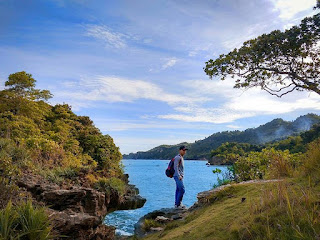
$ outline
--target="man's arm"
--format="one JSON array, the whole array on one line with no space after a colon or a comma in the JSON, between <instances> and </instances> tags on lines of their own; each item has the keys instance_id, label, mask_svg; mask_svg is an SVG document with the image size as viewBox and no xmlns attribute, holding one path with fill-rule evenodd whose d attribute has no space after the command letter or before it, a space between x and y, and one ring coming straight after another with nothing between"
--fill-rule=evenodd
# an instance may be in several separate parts
<instances>
[{"instance_id":1,"label":"man's arm","mask_svg":"<svg viewBox=\"0 0 320 240\"><path fill-rule=\"evenodd\" d=\"M181 181L182 177L179 171L178 167L181 160L181 158L179 155L175 157L174 162L174 171L175 169L174 176L180 177L179 178Z\"/></svg>"}]
</instances>

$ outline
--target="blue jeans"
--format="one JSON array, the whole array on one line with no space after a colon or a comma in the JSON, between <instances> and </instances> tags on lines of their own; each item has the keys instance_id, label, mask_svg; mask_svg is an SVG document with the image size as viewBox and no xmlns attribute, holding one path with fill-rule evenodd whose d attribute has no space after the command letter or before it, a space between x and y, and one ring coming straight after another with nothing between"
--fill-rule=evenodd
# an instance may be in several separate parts
<instances>
[{"instance_id":1,"label":"blue jeans","mask_svg":"<svg viewBox=\"0 0 320 240\"><path fill-rule=\"evenodd\" d=\"M183 196L185 192L185 188L183 182L183 180L180 180L179 177L175 176L174 177L176 184L175 202L176 207L177 206L180 206L181 202L183 198Z\"/></svg>"}]
</instances>

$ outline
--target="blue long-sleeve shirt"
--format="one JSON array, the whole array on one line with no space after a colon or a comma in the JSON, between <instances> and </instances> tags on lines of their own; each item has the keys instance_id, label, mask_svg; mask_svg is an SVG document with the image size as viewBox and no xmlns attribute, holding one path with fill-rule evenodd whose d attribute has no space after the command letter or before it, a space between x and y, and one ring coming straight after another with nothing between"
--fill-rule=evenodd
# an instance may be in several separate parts
<instances>
[{"instance_id":1,"label":"blue long-sleeve shirt","mask_svg":"<svg viewBox=\"0 0 320 240\"><path fill-rule=\"evenodd\" d=\"M184 176L184 161L183 157L179 154L180 155L175 156L174 161L174 169L175 171L173 176L182 177Z\"/></svg>"}]
</instances>

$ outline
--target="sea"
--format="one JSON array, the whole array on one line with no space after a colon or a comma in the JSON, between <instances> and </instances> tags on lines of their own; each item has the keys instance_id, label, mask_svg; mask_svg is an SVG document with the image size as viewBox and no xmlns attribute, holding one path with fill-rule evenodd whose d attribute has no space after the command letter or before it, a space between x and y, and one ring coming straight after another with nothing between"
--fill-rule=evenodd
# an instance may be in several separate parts
<instances>
[{"instance_id":1,"label":"sea","mask_svg":"<svg viewBox=\"0 0 320 240\"><path fill-rule=\"evenodd\" d=\"M169 160L159 160L127 159L122 161L124 167L125 173L129 174L129 184L134 184L139 190L141 196L147 199L145 205L141 208L133 210L124 210L112 212L105 217L105 224L108 225L115 226L117 235L134 235L134 224L138 222L140 218L150 212L164 208L170 208L174 207L175 191L175 182L173 178L168 178L165 174L165 170L168 166ZM221 170L220 178L222 177L222 173L228 170L226 166L210 166L206 165L207 161L191 160L185 160L185 170L184 183L186 192L184 193L183 204L190 208L197 200L197 194L200 192L212 189L217 182L218 175L213 173L212 170L217 168Z\"/></svg>"}]
</instances>

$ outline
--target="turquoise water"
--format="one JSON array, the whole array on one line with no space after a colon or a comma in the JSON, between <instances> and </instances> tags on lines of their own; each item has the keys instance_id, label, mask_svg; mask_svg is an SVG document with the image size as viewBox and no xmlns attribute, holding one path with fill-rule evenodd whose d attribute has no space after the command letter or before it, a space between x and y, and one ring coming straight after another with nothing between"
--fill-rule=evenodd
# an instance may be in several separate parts
<instances>
[{"instance_id":1,"label":"turquoise water","mask_svg":"<svg viewBox=\"0 0 320 240\"><path fill-rule=\"evenodd\" d=\"M174 179L168 178L165 174L165 170L170 160L122 160L125 167L125 173L129 173L129 178L130 184L134 184L139 188L141 196L147 199L147 201L143 207L139 209L118 211L108 214L105 219L105 224L117 227L116 233L122 235L132 235L134 231L134 225L141 217L150 212L163 208L169 208L174 207L175 187L175 183ZM217 183L217 176L211 172L213 169L218 168L223 172L227 170L227 168L222 166L207 166L205 161L199 161L187 160L185 163L185 175L184 182L186 191L183 200L183 204L189 207L193 205L197 200L197 195L199 192L208 190L212 188L213 184Z\"/></svg>"}]
</instances>

